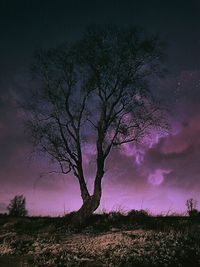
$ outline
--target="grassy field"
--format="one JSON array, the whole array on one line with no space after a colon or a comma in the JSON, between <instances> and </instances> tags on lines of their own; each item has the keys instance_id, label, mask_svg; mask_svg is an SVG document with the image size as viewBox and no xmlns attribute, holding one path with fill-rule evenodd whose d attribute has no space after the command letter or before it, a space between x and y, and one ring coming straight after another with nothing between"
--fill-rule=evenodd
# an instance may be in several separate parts
<instances>
[{"instance_id":1,"label":"grassy field","mask_svg":"<svg viewBox=\"0 0 200 267\"><path fill-rule=\"evenodd\" d=\"M25 266L36 267L59 267L94 266L116 267L149 266L200 266L200 218L178 217L154 217L146 215L135 214L124 215L118 212L113 212L108 214L94 215L87 221L85 226L80 229L69 227L70 215L61 218L39 217L35 217L17 218L5 216L0 216L0 267L21 267Z\"/></svg>"}]
</instances>

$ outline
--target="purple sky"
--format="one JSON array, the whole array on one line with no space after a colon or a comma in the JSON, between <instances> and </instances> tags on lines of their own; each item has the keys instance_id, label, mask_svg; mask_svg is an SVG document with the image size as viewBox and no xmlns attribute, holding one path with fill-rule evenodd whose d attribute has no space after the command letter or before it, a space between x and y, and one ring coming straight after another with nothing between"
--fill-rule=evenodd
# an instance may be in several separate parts
<instances>
[{"instance_id":1,"label":"purple sky","mask_svg":"<svg viewBox=\"0 0 200 267\"><path fill-rule=\"evenodd\" d=\"M200 202L200 48L200 34L199 30L200 20L198 12L198 1L191 1L189 6L184 4L180 5L180 0L162 7L159 1L154 1L154 6L149 5L147 1L116 1L112 1L108 4L104 1L97 1L96 6L90 1L85 1L85 6L79 1L75 4L71 1L57 3L45 0L45 4L39 4L39 1L32 1L28 4L24 1L19 1L19 6L5 4L0 8L1 12L2 41L0 52L1 59L0 70L0 212L4 212L9 201L15 194L24 194L27 199L27 207L30 214L57 215L79 208L81 204L81 200L78 185L74 177L44 173L54 169L53 165L41 155L37 156L31 154L32 149L30 141L24 132L22 120L23 115L19 109L17 103L21 96L26 94L29 84L26 74L30 65L34 50L39 47L49 47L57 45L68 39L72 40L81 34L85 25L91 22L104 23L111 22L123 25L138 23L143 25L147 30L160 32L169 44L167 51L168 55L166 62L169 72L163 80L156 80L152 82L152 87L168 107L170 111L169 118L171 129L168 135L161 137L154 133L152 138L140 147L126 146L119 150L114 150L106 163L106 172L103 182L103 195L100 210L135 209L149 209L152 213L171 212L186 212L185 201L192 197ZM87 176L87 183L91 188L93 180L93 150L90 146L85 149L84 158Z\"/></svg>"}]
</instances>

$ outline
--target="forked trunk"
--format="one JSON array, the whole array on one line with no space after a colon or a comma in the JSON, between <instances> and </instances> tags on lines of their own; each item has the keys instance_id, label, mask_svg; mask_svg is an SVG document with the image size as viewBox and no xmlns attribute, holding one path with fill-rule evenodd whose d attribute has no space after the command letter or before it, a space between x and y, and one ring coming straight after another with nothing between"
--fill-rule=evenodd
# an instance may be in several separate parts
<instances>
[{"instance_id":1,"label":"forked trunk","mask_svg":"<svg viewBox=\"0 0 200 267\"><path fill-rule=\"evenodd\" d=\"M94 195L90 196L87 200L84 201L81 207L75 214L72 221L73 225L77 226L81 226L85 224L86 220L92 215L95 210L99 207L101 196L99 193L98 195Z\"/></svg>"},{"instance_id":2,"label":"forked trunk","mask_svg":"<svg viewBox=\"0 0 200 267\"><path fill-rule=\"evenodd\" d=\"M89 217L93 214L95 210L99 207L101 198L102 191L101 190L101 178L95 180L94 188L94 192L92 196L88 196L87 198L83 200L83 203L81 207L75 214L72 221L73 225L78 226L84 225L84 224Z\"/></svg>"},{"instance_id":3,"label":"forked trunk","mask_svg":"<svg viewBox=\"0 0 200 267\"><path fill-rule=\"evenodd\" d=\"M90 217L93 213L99 206L100 202L100 199L98 199L93 196L92 196L85 202L84 202L80 209L77 211L74 217L74 221L76 225L80 226L85 224L86 220L90 218Z\"/></svg>"},{"instance_id":4,"label":"forked trunk","mask_svg":"<svg viewBox=\"0 0 200 267\"><path fill-rule=\"evenodd\" d=\"M79 178L80 187L82 199L83 199L83 203L81 207L75 214L72 220L72 224L76 226L80 226L85 224L86 220L92 215L95 210L99 207L101 198L102 192L101 184L104 173L104 161L103 157L98 156L98 161L97 159L98 164L97 173L95 178L93 195L90 195L89 193L83 176Z\"/></svg>"}]
</instances>

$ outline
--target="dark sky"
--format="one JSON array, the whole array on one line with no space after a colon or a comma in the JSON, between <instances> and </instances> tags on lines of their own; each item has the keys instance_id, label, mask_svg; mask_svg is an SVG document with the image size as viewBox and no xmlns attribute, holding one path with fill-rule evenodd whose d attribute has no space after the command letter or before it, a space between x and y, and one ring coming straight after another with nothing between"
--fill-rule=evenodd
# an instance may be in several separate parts
<instances>
[{"instance_id":1,"label":"dark sky","mask_svg":"<svg viewBox=\"0 0 200 267\"><path fill-rule=\"evenodd\" d=\"M172 127L169 136L155 138L154 143L145 147L140 147L137 151L131 146L127 146L121 151L111 156L112 160L107 163L108 171L103 182L104 192L101 208L116 209L120 207L125 209L136 208L146 208L157 213L172 210L180 212L184 211L186 199L192 197L200 201L200 47L200 1L165 1L103 0L81 1L21 0L15 1L1 0L0 5L0 211L4 211L9 200L16 194L24 194L27 198L28 208L32 214L49 214L56 215L79 207L80 202L78 186L72 177L67 177L48 175L40 177L41 173L50 168L47 162L43 158L31 157L31 145L24 131L21 112L18 108L17 102L29 89L28 73L34 51L38 48L47 48L54 47L66 41L71 41L78 38L83 32L86 26L91 23L103 24L110 23L126 26L133 24L138 24L142 26L149 32L158 33L167 44L166 55L166 65L169 72L163 80L156 80L153 86L171 110L170 121ZM86 163L92 152L92 148L88 147L85 153ZM89 185L93 177L88 177Z\"/></svg>"}]
</instances>

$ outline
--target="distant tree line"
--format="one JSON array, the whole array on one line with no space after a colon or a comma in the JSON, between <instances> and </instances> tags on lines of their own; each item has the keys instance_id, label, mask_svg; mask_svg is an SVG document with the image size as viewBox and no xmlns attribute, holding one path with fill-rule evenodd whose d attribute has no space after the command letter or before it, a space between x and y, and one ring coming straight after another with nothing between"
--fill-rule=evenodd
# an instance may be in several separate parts
<instances>
[{"instance_id":1,"label":"distant tree line","mask_svg":"<svg viewBox=\"0 0 200 267\"><path fill-rule=\"evenodd\" d=\"M7 206L8 214L0 214L3 215L7 215L17 217L23 217L28 215L28 211L26 208L26 200L25 196L21 195L15 195L13 199L11 199L9 205ZM187 215L190 215L188 216L194 218L199 217L200 219L200 212L197 208L197 204L198 204L197 200L190 198L191 199L187 199L186 203L187 211ZM148 212L144 210L130 210L128 214L135 217L148 217Z\"/></svg>"}]
</instances>

